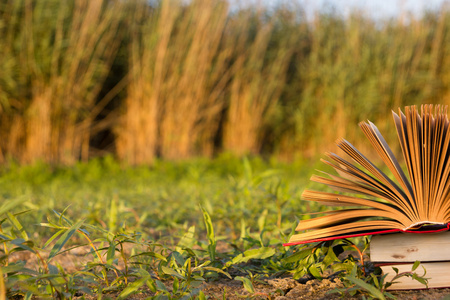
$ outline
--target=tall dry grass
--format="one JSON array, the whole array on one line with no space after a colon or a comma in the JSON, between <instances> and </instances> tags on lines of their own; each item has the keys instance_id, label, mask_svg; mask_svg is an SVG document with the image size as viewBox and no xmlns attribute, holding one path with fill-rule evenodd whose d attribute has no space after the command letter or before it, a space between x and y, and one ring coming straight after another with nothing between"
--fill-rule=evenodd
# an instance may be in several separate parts
<instances>
[{"instance_id":1,"label":"tall dry grass","mask_svg":"<svg viewBox=\"0 0 450 300\"><path fill-rule=\"evenodd\" d=\"M262 145L264 129L267 120L278 101L285 85L287 69L293 53L296 37L294 31L288 30L292 22L293 16L288 12L280 10L273 14L270 19L265 20L261 12L249 10L247 13L242 12L235 17L230 18L229 29L233 34L225 35L226 42L234 52L234 63L230 66L232 74L228 92L229 96L227 104L226 117L224 125L223 146L225 150L240 155L251 153L255 154L260 152ZM281 33L284 28L286 32Z\"/></svg>"},{"instance_id":2,"label":"tall dry grass","mask_svg":"<svg viewBox=\"0 0 450 300\"><path fill-rule=\"evenodd\" d=\"M448 9L442 11L438 16L431 14L419 19L412 18L405 24L396 19L379 24L360 14L354 14L347 19L330 14L317 15L310 29L310 49L304 60L298 62L300 88L298 105L292 115L295 133L290 132L288 137L294 144L302 146L302 155L312 156L329 149L334 140L340 137L344 137L364 148L362 135L356 123L369 119L377 124L390 140L395 141L395 132L392 127L391 110L406 105L426 103L441 103L448 104L449 83L447 78L449 59L450 43L450 14Z\"/></svg>"},{"instance_id":3,"label":"tall dry grass","mask_svg":"<svg viewBox=\"0 0 450 300\"><path fill-rule=\"evenodd\" d=\"M226 50L218 50L228 13L228 3L221 1L195 0L186 5L179 1L163 1L155 8L148 7L145 3L137 3L133 34L130 46L130 66L132 79L128 88L123 126L118 129L118 155L133 164L151 163L157 153L168 159L188 158L196 153L211 154L213 150L213 139L218 127L219 115L223 107L222 92L224 80L227 75L226 65L227 55ZM142 23L141 28L135 27ZM146 9L152 11L146 13Z\"/></svg>"},{"instance_id":4,"label":"tall dry grass","mask_svg":"<svg viewBox=\"0 0 450 300\"><path fill-rule=\"evenodd\" d=\"M319 13L308 22L301 8L281 7L269 9L262 6L236 10L225 0L166 0L162 1L74 0L4 0L0 4L0 160L4 162L11 158L24 162L44 161L69 164L89 158L101 128L114 144L118 158L131 164L151 164L157 156L166 159L181 159L199 155L210 156L224 150L239 155L250 153L266 153L288 158L315 156L330 148L335 138L344 137L364 148L362 136L356 124L362 120L369 119L377 124L390 140L396 140L389 111L401 106L428 102L450 104L450 10L448 6L422 16L376 21L356 11L347 18L334 13ZM111 110L114 117L104 119ZM119 80L121 84L107 91Z\"/></svg>"},{"instance_id":5,"label":"tall dry grass","mask_svg":"<svg viewBox=\"0 0 450 300\"><path fill-rule=\"evenodd\" d=\"M97 98L116 54L120 41L118 32L121 20L122 3L104 0L93 1L85 0L63 1L50 0L44 1L19 0L6 2L6 12L13 12L5 27L12 32L1 41L2 46L10 47L7 51L16 69L8 73L18 77L18 89L25 89L24 93L14 91L5 96L13 109L12 118L1 130L7 137L6 151L21 162L32 162L39 160L69 164L89 157L89 143L93 121L95 117Z\"/></svg>"},{"instance_id":6,"label":"tall dry grass","mask_svg":"<svg viewBox=\"0 0 450 300\"><path fill-rule=\"evenodd\" d=\"M117 134L117 140L116 144L118 157L132 164L147 164L152 163L156 155L158 136L158 101L163 81L162 75L164 71L163 63L172 28L169 26L174 24L177 13L166 8L160 12L147 6L144 2L135 2L131 12L133 17L130 21L129 65L130 72L128 76L130 77L127 89L127 96L124 102L124 113L119 127L116 128ZM169 25L164 28L160 19L164 19Z\"/></svg>"}]
</instances>

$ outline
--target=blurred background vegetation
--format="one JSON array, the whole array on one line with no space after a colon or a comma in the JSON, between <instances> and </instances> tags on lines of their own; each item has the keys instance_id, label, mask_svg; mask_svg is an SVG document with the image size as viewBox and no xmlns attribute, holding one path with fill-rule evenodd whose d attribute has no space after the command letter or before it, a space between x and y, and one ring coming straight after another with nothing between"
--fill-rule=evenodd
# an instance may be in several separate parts
<instances>
[{"instance_id":1,"label":"blurred background vegetation","mask_svg":"<svg viewBox=\"0 0 450 300\"><path fill-rule=\"evenodd\" d=\"M70 0L2 0L0 8L0 164L12 160L21 164L39 162L72 165L78 161L111 154L128 165L153 164L156 158L175 160L197 157L211 157L224 152L235 155L258 154L289 160L319 155L339 137L344 137L363 149L365 142L356 123L369 119L377 125L388 140L396 141L391 119L391 110L406 105L426 103L450 104L450 8L446 6L418 17L388 19L376 21L357 11L345 17L331 11L323 11L308 20L302 7L293 5L271 8L256 6L237 9L225 0L160 1Z\"/></svg>"}]
</instances>

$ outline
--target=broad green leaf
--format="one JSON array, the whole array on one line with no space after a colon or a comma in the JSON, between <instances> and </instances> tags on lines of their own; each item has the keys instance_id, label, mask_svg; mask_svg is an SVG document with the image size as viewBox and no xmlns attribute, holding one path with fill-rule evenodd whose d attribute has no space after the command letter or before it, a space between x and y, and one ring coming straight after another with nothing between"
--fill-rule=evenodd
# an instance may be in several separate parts
<instances>
[{"instance_id":1,"label":"broad green leaf","mask_svg":"<svg viewBox=\"0 0 450 300\"><path fill-rule=\"evenodd\" d=\"M192 259L190 258L188 258L183 266L184 270L186 270L187 276L190 276L192 273Z\"/></svg>"},{"instance_id":2,"label":"broad green leaf","mask_svg":"<svg viewBox=\"0 0 450 300\"><path fill-rule=\"evenodd\" d=\"M21 264L13 264L6 266L1 267L0 270L3 274L13 273L18 272L24 269L25 264L23 263L19 263Z\"/></svg>"},{"instance_id":3,"label":"broad green leaf","mask_svg":"<svg viewBox=\"0 0 450 300\"><path fill-rule=\"evenodd\" d=\"M398 298L392 294L388 292L384 291L384 294L386 298L392 299L394 300Z\"/></svg>"},{"instance_id":4,"label":"broad green leaf","mask_svg":"<svg viewBox=\"0 0 450 300\"><path fill-rule=\"evenodd\" d=\"M380 283L377 276L372 273L370 274L376 288L380 289L381 288Z\"/></svg>"},{"instance_id":5,"label":"broad green leaf","mask_svg":"<svg viewBox=\"0 0 450 300\"><path fill-rule=\"evenodd\" d=\"M316 266L317 265L313 264L308 268L308 272L316 278L318 279L322 278L322 276L319 270Z\"/></svg>"},{"instance_id":6,"label":"broad green leaf","mask_svg":"<svg viewBox=\"0 0 450 300\"><path fill-rule=\"evenodd\" d=\"M249 278L240 276L238 276L233 279L238 280L242 282L244 287L249 293L254 294L255 292L253 285Z\"/></svg>"},{"instance_id":7,"label":"broad green leaf","mask_svg":"<svg viewBox=\"0 0 450 300\"><path fill-rule=\"evenodd\" d=\"M326 268L332 264L332 263L337 262L339 261L338 257L335 254L332 247L330 247L327 252L327 254L324 259L323 261L323 265L325 269Z\"/></svg>"},{"instance_id":8,"label":"broad green leaf","mask_svg":"<svg viewBox=\"0 0 450 300\"><path fill-rule=\"evenodd\" d=\"M135 292L142 286L146 283L149 278L150 277L143 277L133 282L126 287L119 295L117 299L127 299L131 294Z\"/></svg>"},{"instance_id":9,"label":"broad green leaf","mask_svg":"<svg viewBox=\"0 0 450 300\"><path fill-rule=\"evenodd\" d=\"M195 297L200 291L200 289L198 288L193 288L195 289L191 289L189 293L180 298L179 300L189 300L197 298ZM195 284L191 284L191 287L196 284L194 283Z\"/></svg>"},{"instance_id":10,"label":"broad green leaf","mask_svg":"<svg viewBox=\"0 0 450 300\"><path fill-rule=\"evenodd\" d=\"M344 262L346 263L338 263L331 265L331 269L335 272L345 271L345 273L350 273L353 267L353 264L349 262Z\"/></svg>"},{"instance_id":11,"label":"broad green leaf","mask_svg":"<svg viewBox=\"0 0 450 300\"><path fill-rule=\"evenodd\" d=\"M413 279L424 285L425 285L426 288L428 288L428 279L426 279L422 277L421 277L415 273L412 276Z\"/></svg>"},{"instance_id":12,"label":"broad green leaf","mask_svg":"<svg viewBox=\"0 0 450 300\"><path fill-rule=\"evenodd\" d=\"M176 251L175 251L170 254L170 255L174 260L175 258L176 263L179 265L184 265L186 261L186 258L180 253Z\"/></svg>"},{"instance_id":13,"label":"broad green leaf","mask_svg":"<svg viewBox=\"0 0 450 300\"><path fill-rule=\"evenodd\" d=\"M346 279L369 292L372 296L378 298L376 299L385 300L383 293L374 286L369 284L358 278L348 276L350 277L346 277Z\"/></svg>"},{"instance_id":14,"label":"broad green leaf","mask_svg":"<svg viewBox=\"0 0 450 300\"><path fill-rule=\"evenodd\" d=\"M7 212L7 216L10 221L13 225L14 228L18 231L19 231L23 239L28 240L29 240L29 238L25 230L21 224L14 215L9 212Z\"/></svg>"},{"instance_id":15,"label":"broad green leaf","mask_svg":"<svg viewBox=\"0 0 450 300\"><path fill-rule=\"evenodd\" d=\"M179 289L179 279L178 281L177 277L173 277L173 293L177 293L178 289Z\"/></svg>"},{"instance_id":16,"label":"broad green leaf","mask_svg":"<svg viewBox=\"0 0 450 300\"><path fill-rule=\"evenodd\" d=\"M309 255L310 253L311 255L311 251L310 247L305 249L300 250L302 251L298 251L292 255L284 259L283 260L284 263L290 263L297 262L303 259Z\"/></svg>"},{"instance_id":17,"label":"broad green leaf","mask_svg":"<svg viewBox=\"0 0 450 300\"><path fill-rule=\"evenodd\" d=\"M82 275L89 276L87 277L92 277L92 279L96 278L100 278L99 274L98 274L95 272L79 271L78 271L75 273ZM87 278L86 276L85 278Z\"/></svg>"},{"instance_id":18,"label":"broad green leaf","mask_svg":"<svg viewBox=\"0 0 450 300\"><path fill-rule=\"evenodd\" d=\"M260 247L262 248L248 250L232 259L232 261L227 263L227 265L247 262L251 259L264 259L272 256L276 253L274 248L266 247Z\"/></svg>"},{"instance_id":19,"label":"broad green leaf","mask_svg":"<svg viewBox=\"0 0 450 300\"><path fill-rule=\"evenodd\" d=\"M149 289L154 293L158 292L157 291L156 286L153 280L150 278L151 279L147 280L146 284Z\"/></svg>"},{"instance_id":20,"label":"broad green leaf","mask_svg":"<svg viewBox=\"0 0 450 300\"><path fill-rule=\"evenodd\" d=\"M181 252L185 251L184 248L192 248L195 244L196 240L195 239L195 226L191 226L188 230L183 236L180 240L175 250L181 253Z\"/></svg>"},{"instance_id":21,"label":"broad green leaf","mask_svg":"<svg viewBox=\"0 0 450 300\"><path fill-rule=\"evenodd\" d=\"M77 290L85 294L92 296L94 295L92 291L89 287L85 286L80 286L76 287L73 287L73 289ZM70 298L71 297L67 298L70 299Z\"/></svg>"},{"instance_id":22,"label":"broad green leaf","mask_svg":"<svg viewBox=\"0 0 450 300\"><path fill-rule=\"evenodd\" d=\"M147 270L143 269L137 269L135 272L136 275L140 275L138 276L141 277L150 276L150 274Z\"/></svg>"},{"instance_id":23,"label":"broad green leaf","mask_svg":"<svg viewBox=\"0 0 450 300\"><path fill-rule=\"evenodd\" d=\"M156 258L165 261L163 262L167 262L167 258L162 255L155 252L143 252L132 256L129 258L132 258L140 256L148 256Z\"/></svg>"},{"instance_id":24,"label":"broad green leaf","mask_svg":"<svg viewBox=\"0 0 450 300\"><path fill-rule=\"evenodd\" d=\"M34 270L27 268L26 268L24 263L12 263L14 264L9 264L11 265L1 267L0 269L3 274L9 274L19 272L22 274L26 274L35 275L35 276L39 274Z\"/></svg>"},{"instance_id":25,"label":"broad green leaf","mask_svg":"<svg viewBox=\"0 0 450 300\"><path fill-rule=\"evenodd\" d=\"M412 271L415 271L420 264L420 263L421 262L416 260L413 265L412 267Z\"/></svg>"},{"instance_id":26,"label":"broad green leaf","mask_svg":"<svg viewBox=\"0 0 450 300\"><path fill-rule=\"evenodd\" d=\"M170 268L163 266L161 266L162 271L166 274L169 275L177 277L184 280L185 279L184 276L183 276L174 270Z\"/></svg>"},{"instance_id":27,"label":"broad green leaf","mask_svg":"<svg viewBox=\"0 0 450 300\"><path fill-rule=\"evenodd\" d=\"M157 280L155 280L156 285L158 289L164 291L164 292L168 292L166 287L161 281Z\"/></svg>"},{"instance_id":28,"label":"broad green leaf","mask_svg":"<svg viewBox=\"0 0 450 300\"><path fill-rule=\"evenodd\" d=\"M6 242L14 239L14 237L10 235L8 235L4 233L0 233L0 239L2 239L1 242Z\"/></svg>"},{"instance_id":29,"label":"broad green leaf","mask_svg":"<svg viewBox=\"0 0 450 300\"><path fill-rule=\"evenodd\" d=\"M198 300L206 300L206 297L204 293L202 292L204 291L200 291L198 295Z\"/></svg>"},{"instance_id":30,"label":"broad green leaf","mask_svg":"<svg viewBox=\"0 0 450 300\"><path fill-rule=\"evenodd\" d=\"M50 260L54 257L59 254L60 251L67 242L76 232L83 224L85 220L81 220L74 224L65 232L64 233L55 244L50 253L48 259Z\"/></svg>"},{"instance_id":31,"label":"broad green leaf","mask_svg":"<svg viewBox=\"0 0 450 300\"><path fill-rule=\"evenodd\" d=\"M116 249L114 242L111 242L108 248L107 255L107 263L108 265L112 265L115 257L115 253Z\"/></svg>"},{"instance_id":32,"label":"broad green leaf","mask_svg":"<svg viewBox=\"0 0 450 300\"><path fill-rule=\"evenodd\" d=\"M201 276L195 275L191 277L196 281L198 281L199 286L202 282L206 281L206 279ZM191 282L191 286L193 286L192 284Z\"/></svg>"}]
</instances>

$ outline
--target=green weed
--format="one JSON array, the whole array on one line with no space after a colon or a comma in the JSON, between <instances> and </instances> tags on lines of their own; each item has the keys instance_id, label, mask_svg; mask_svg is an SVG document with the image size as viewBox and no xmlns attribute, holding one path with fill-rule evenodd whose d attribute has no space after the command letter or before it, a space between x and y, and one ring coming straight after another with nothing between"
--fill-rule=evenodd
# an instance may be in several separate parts
<instances>
[{"instance_id":1,"label":"green weed","mask_svg":"<svg viewBox=\"0 0 450 300\"><path fill-rule=\"evenodd\" d=\"M0 294L9 297L68 299L84 295L99 298L115 297L123 300L138 293L156 299L205 299L204 287L211 282L234 279L241 282L247 293L239 297L270 298L283 293L263 294L257 287L271 277L288 276L296 280L332 278L340 277L345 287L335 291L343 295L359 293L368 297L389 296L385 289L391 284L375 273L365 254L369 242L361 240L343 240L307 246L284 247L297 223L296 213L307 213L310 208L298 206L299 182L305 182L308 172L293 173L288 165L262 162L258 159L227 161L222 158L213 162L198 161L174 163L159 162L152 168L124 169L109 159L80 164L73 168L49 168L43 164L22 169L14 166L0 175L0 188L4 200L0 210L0 271L3 275L0 282ZM76 268L68 268L63 257L77 250L85 254ZM34 176L39 173L39 168L44 168L44 178L36 185ZM407 272L397 276L410 276L420 281L424 277ZM51 206L45 203L49 199L58 199ZM220 173L222 163L229 173ZM20 195L26 189L28 195Z\"/></svg>"}]
</instances>

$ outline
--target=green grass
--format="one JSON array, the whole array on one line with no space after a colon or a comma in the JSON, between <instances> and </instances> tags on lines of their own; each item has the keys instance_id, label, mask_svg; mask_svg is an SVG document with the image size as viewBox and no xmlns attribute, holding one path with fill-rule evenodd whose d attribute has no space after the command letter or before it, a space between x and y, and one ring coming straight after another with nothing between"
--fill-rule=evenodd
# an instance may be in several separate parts
<instances>
[{"instance_id":1,"label":"green grass","mask_svg":"<svg viewBox=\"0 0 450 300\"><path fill-rule=\"evenodd\" d=\"M2 272L7 274L6 285L9 295L31 295L48 296L52 289L62 297L71 297L77 292L76 285L84 286L86 292L97 293L101 290L130 292L148 282L147 273L159 272L158 279L177 278L185 289L177 294L172 290L172 297L191 293L196 286L205 280L217 278L219 274L228 274L229 268L252 259L262 259L275 257L277 249L284 255L288 250L281 246L286 240L297 217L306 207L299 202L299 195L306 183L310 168L304 163L291 164L269 163L257 158L243 160L224 156L212 161L200 159L176 163L158 161L151 167L124 168L110 157L76 165L70 168L54 167L44 164L21 166L11 164L2 171L0 177L0 189L3 203L18 204L15 208L9 210L3 224L1 238L5 243L3 249ZM53 264L52 259L66 248L88 244L95 242L99 255L92 251L92 262L86 265L83 274L66 274L63 268ZM10 261L9 255L16 251L26 251L50 255L32 270L26 269L21 263ZM145 253L135 259L129 257L123 264L130 267L129 272L115 269L113 252L118 251L123 244L135 244L134 254ZM269 273L289 271L270 267L270 259L256 272ZM217 240L227 244L227 254L216 251ZM152 281L156 296L162 289L162 281ZM192 262L191 278L182 269ZM116 273L116 281L107 280L110 273ZM135 269L137 261L146 264ZM21 284L15 281L20 278L27 283ZM49 273L57 277L48 279ZM97 246L100 241L107 246ZM127 284L137 278L132 285Z\"/></svg>"},{"instance_id":2,"label":"green grass","mask_svg":"<svg viewBox=\"0 0 450 300\"><path fill-rule=\"evenodd\" d=\"M140 226L154 230L169 231L200 223L203 217L199 205L205 207L211 215L220 234L235 235L240 233L240 228L233 228L226 224L230 222L240 224L243 219L252 230L257 229L257 220L266 208L268 226L277 226L277 214L275 193L278 193L278 203L283 204L280 208L283 216L282 228L286 229L295 220L294 216L302 212L299 196L307 181L311 169L308 165L301 166L296 170L291 166L278 163L266 163L259 159L250 160L228 159L224 156L213 161L199 159L186 162L172 163L158 161L151 167L123 168L110 157L94 160L89 163L80 163L71 168L53 167L43 164L22 167L11 165L4 169L0 177L0 188L4 200L22 198L28 200L24 206L34 211L33 216L38 215L43 216L52 210L62 211L68 206L67 214L71 217L85 218L94 225L111 224L110 220L104 218L110 215L111 205L116 205L123 221L129 226ZM96 221L97 216L102 216L102 222ZM107 226L106 230L112 229Z\"/></svg>"},{"instance_id":3,"label":"green grass","mask_svg":"<svg viewBox=\"0 0 450 300\"><path fill-rule=\"evenodd\" d=\"M363 257L367 244L362 239L338 241L306 246L284 247L300 218L309 218L308 213L327 209L316 204L300 202L300 194L309 183L308 178L314 167L306 162L287 164L271 161L265 161L258 157L239 159L225 155L212 160L199 159L175 163L158 161L151 167L123 167L110 157L77 164L72 167L55 167L45 164L19 166L12 163L0 173L0 190L3 204L0 208L0 252L0 272L7 276L0 276L0 296L13 296L70 299L76 296L116 297L124 299L137 292L150 298L179 299L206 299L202 283L231 279L240 281L250 297L273 297L257 291L254 285L262 280L285 275L295 279L307 276L320 278L339 271L347 287L334 291L343 295L359 293L388 296L383 279L367 272ZM80 247L89 248L90 252L83 257L87 260L78 266L78 270L70 270L57 258L68 250ZM345 250L353 250L352 255L337 258ZM25 259L17 259L16 252L26 252ZM37 262L26 265L34 257Z\"/></svg>"}]
</instances>

